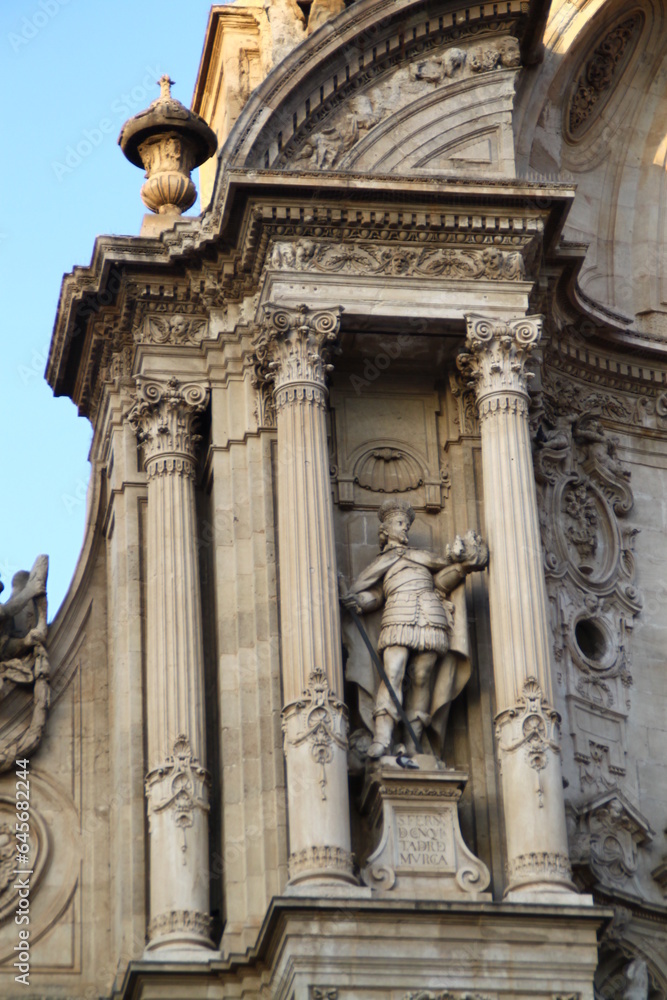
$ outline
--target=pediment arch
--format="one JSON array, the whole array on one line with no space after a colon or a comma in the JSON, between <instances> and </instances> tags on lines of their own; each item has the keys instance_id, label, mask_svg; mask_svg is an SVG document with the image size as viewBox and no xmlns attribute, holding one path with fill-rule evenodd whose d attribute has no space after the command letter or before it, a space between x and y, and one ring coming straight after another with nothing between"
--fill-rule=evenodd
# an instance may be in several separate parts
<instances>
[{"instance_id":1,"label":"pediment arch","mask_svg":"<svg viewBox=\"0 0 667 1000\"><path fill-rule=\"evenodd\" d=\"M413 132L421 129L431 115L433 139L452 110L445 107L450 95L462 112L468 94L489 92L488 77L501 78L500 89L504 92L503 124L512 128L509 110L516 71L520 66L519 40L525 40L529 6L519 0L505 0L500 4L469 4L444 0L359 0L316 32L281 62L255 91L232 130L221 153L223 164L230 167L282 168L337 169L342 160L360 170L376 170L383 154L368 152L372 142L352 154L352 150L380 126L377 140L403 126L402 122L392 123L392 115L407 108L404 119L414 113ZM406 157L393 160L387 169L393 172L413 172L424 158L414 141ZM474 120L481 102L472 97L468 99L470 127L450 139L476 145ZM499 150L500 171L507 175L507 157ZM438 167L443 153L438 147L432 167ZM364 153L370 158L370 166L365 166Z\"/></svg>"}]
</instances>

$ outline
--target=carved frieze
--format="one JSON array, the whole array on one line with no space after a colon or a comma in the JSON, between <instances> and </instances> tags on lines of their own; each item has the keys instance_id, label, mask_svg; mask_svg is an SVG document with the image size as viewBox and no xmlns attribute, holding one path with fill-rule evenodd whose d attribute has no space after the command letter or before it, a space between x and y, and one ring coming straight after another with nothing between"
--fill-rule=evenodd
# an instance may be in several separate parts
<instances>
[{"instance_id":1,"label":"carved frieze","mask_svg":"<svg viewBox=\"0 0 667 1000\"><path fill-rule=\"evenodd\" d=\"M581 139L591 126L611 95L639 39L644 22L644 14L636 10L631 16L625 18L614 26L596 46L593 52L588 56L573 85L566 113L566 131L571 140Z\"/></svg>"},{"instance_id":2,"label":"carved frieze","mask_svg":"<svg viewBox=\"0 0 667 1000\"><path fill-rule=\"evenodd\" d=\"M478 279L497 281L525 281L524 259L520 252L504 250L496 247L436 248L415 248L356 243L322 243L303 239L291 242L283 241L274 242L268 265L275 270L315 271L321 273L337 274L441 278L453 280Z\"/></svg>"}]
</instances>

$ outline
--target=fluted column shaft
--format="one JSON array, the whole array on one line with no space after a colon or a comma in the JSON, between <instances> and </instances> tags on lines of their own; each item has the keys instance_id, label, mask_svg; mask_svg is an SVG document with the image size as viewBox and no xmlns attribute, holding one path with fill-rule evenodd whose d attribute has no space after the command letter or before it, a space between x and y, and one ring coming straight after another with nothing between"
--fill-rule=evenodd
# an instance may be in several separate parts
<instances>
[{"instance_id":1,"label":"fluted column shaft","mask_svg":"<svg viewBox=\"0 0 667 1000\"><path fill-rule=\"evenodd\" d=\"M161 948L210 948L209 930L208 839L209 778L205 768L204 670L194 482L198 436L194 432L195 422L207 403L208 391L198 384L181 385L175 378L166 383L146 380L139 381L137 402L130 416L143 449L148 485L147 533L147 674L146 678L148 761L146 792L150 842L150 900L149 951Z\"/></svg>"},{"instance_id":2,"label":"fluted column shaft","mask_svg":"<svg viewBox=\"0 0 667 1000\"><path fill-rule=\"evenodd\" d=\"M496 736L502 783L508 862L508 897L520 891L543 892L572 891L561 772L559 716L553 709L551 651L546 592L528 419L529 404L527 358L541 338L541 317L530 317L505 323L469 315L466 345L469 353L459 358L459 365L475 382L481 432L486 530L489 547L489 592L496 699Z\"/></svg>"},{"instance_id":3,"label":"fluted column shaft","mask_svg":"<svg viewBox=\"0 0 667 1000\"><path fill-rule=\"evenodd\" d=\"M284 750L286 754L290 849L290 883L353 883L347 773L347 713L342 701L343 685L341 640L326 425L328 352L337 339L340 320L337 312L267 308L265 323L257 342L257 353L265 375L273 384L278 446L278 536L282 657Z\"/></svg>"}]
</instances>

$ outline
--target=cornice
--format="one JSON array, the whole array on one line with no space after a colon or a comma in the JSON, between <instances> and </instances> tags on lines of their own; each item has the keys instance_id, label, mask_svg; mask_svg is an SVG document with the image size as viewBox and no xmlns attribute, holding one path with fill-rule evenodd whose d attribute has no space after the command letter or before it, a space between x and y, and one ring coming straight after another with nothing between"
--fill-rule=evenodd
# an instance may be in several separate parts
<instances>
[{"instance_id":1,"label":"cornice","mask_svg":"<svg viewBox=\"0 0 667 1000\"><path fill-rule=\"evenodd\" d=\"M145 313L195 312L199 318L256 293L271 246L302 240L380 247L446 250L448 246L480 251L489 246L523 256L528 278L534 281L543 258L543 298L534 305L550 317L551 341L585 344L585 349L569 349L569 362L610 375L608 356L633 354L633 363L628 365L627 382L657 385L662 376L665 345L658 341L640 344L627 319L589 303L576 286L585 248L556 242L575 192L569 185L546 181L482 181L405 177L381 178L362 174L272 171L232 170L225 178L225 196L216 209L196 219L182 221L155 240L130 236L97 238L89 267L78 267L64 278L47 369L47 379L57 395L70 395L83 415L92 417L99 399L99 381L117 351L135 348L136 327Z\"/></svg>"}]
</instances>

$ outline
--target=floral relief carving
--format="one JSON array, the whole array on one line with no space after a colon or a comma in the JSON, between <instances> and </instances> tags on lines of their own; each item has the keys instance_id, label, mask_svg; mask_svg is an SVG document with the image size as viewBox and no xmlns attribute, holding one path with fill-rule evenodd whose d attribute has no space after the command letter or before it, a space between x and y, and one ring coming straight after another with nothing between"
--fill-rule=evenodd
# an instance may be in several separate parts
<instances>
[{"instance_id":1,"label":"floral relief carving","mask_svg":"<svg viewBox=\"0 0 667 1000\"><path fill-rule=\"evenodd\" d=\"M174 377L165 382L139 378L137 382L136 401L127 418L136 431L138 441L144 448L147 472L151 476L165 471L174 471L186 475L193 475L197 446L201 438L195 431L197 420L207 405L209 396L208 388L198 383L182 383Z\"/></svg>"},{"instance_id":2,"label":"floral relief carving","mask_svg":"<svg viewBox=\"0 0 667 1000\"><path fill-rule=\"evenodd\" d=\"M325 672L317 670L311 673L308 687L303 693L303 698L289 706L283 711L283 728L286 742L296 747L308 742L314 760L321 768L320 786L322 799L326 801L326 792L327 780L326 767L333 759L333 750L335 746L347 751L347 709L330 690Z\"/></svg>"},{"instance_id":3,"label":"floral relief carving","mask_svg":"<svg viewBox=\"0 0 667 1000\"><path fill-rule=\"evenodd\" d=\"M637 848L651 842L654 833L645 819L618 790L611 790L585 804L576 811L576 825L571 838L571 855L573 864L589 868L593 876L604 886L638 892L639 888L635 878L638 867Z\"/></svg>"},{"instance_id":4,"label":"floral relief carving","mask_svg":"<svg viewBox=\"0 0 667 1000\"><path fill-rule=\"evenodd\" d=\"M629 473L619 456L619 441L603 424L603 419L626 422L630 412L624 400L582 387L547 370L541 394L534 401L532 424L534 431L534 459L548 596L551 605L555 660L564 666L568 692L607 709L628 705L628 689L631 684L630 642L634 621L643 605L635 583L634 541L638 530L622 523L634 506ZM593 767L586 738L586 752L576 758L589 767Z\"/></svg>"},{"instance_id":5,"label":"floral relief carving","mask_svg":"<svg viewBox=\"0 0 667 1000\"><path fill-rule=\"evenodd\" d=\"M183 864L186 863L185 855L187 850L187 830L194 826L196 809L209 812L208 793L210 778L207 772L193 755L189 739L182 734L175 742L172 754L158 767L153 769L146 777L146 788L149 822L151 815L167 811L171 812L174 824L182 831L182 842Z\"/></svg>"},{"instance_id":6,"label":"floral relief carving","mask_svg":"<svg viewBox=\"0 0 667 1000\"><path fill-rule=\"evenodd\" d=\"M538 806L543 807L543 790L541 780L541 773L547 766L549 753L561 754L558 740L560 718L557 712L547 705L537 681L530 677L525 683L521 697L516 707L500 714L496 722L496 733L501 756L523 750L529 766L537 772L537 784Z\"/></svg>"},{"instance_id":7,"label":"floral relief carving","mask_svg":"<svg viewBox=\"0 0 667 1000\"><path fill-rule=\"evenodd\" d=\"M303 399L324 406L327 394L326 382L328 374L332 369L329 359L338 339L342 309L328 310L312 310L306 305L291 309L266 305L265 319L254 342L254 385L267 394L272 387L275 408L279 409L288 403Z\"/></svg>"},{"instance_id":8,"label":"floral relief carving","mask_svg":"<svg viewBox=\"0 0 667 1000\"><path fill-rule=\"evenodd\" d=\"M269 266L277 270L292 270L365 275L445 278L450 279L483 279L495 281L521 281L525 279L525 268L523 256L519 251L506 251L496 247L436 248L427 247L418 249L360 243L350 244L340 243L332 244L306 240L275 242L271 251Z\"/></svg>"},{"instance_id":9,"label":"floral relief carving","mask_svg":"<svg viewBox=\"0 0 667 1000\"><path fill-rule=\"evenodd\" d=\"M567 114L567 121L570 136L575 139L581 138L590 126L593 116L597 116L609 97L622 72L623 67L631 54L639 38L644 21L644 15L638 11L616 25L596 47L592 54L588 57L573 86Z\"/></svg>"}]
</instances>

